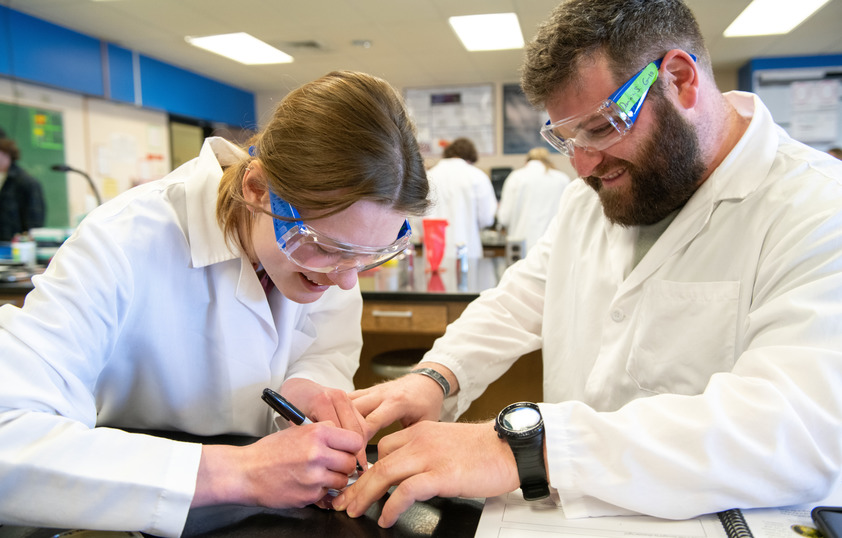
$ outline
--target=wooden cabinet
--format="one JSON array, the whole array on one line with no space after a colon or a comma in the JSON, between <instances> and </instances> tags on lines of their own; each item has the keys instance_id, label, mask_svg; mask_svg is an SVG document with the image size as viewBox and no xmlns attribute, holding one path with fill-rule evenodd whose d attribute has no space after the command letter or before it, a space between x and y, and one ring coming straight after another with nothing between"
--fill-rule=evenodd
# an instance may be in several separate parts
<instances>
[{"instance_id":1,"label":"wooden cabinet","mask_svg":"<svg viewBox=\"0 0 842 538\"><path fill-rule=\"evenodd\" d=\"M448 310L448 305L443 303L399 303L375 302L363 304L362 328L364 332L376 333L403 333L428 334L438 335L443 333L449 321Z\"/></svg>"},{"instance_id":2,"label":"wooden cabinet","mask_svg":"<svg viewBox=\"0 0 842 538\"><path fill-rule=\"evenodd\" d=\"M7 304L13 304L22 308L24 301L26 293L22 292L0 292L0 306Z\"/></svg>"}]
</instances>

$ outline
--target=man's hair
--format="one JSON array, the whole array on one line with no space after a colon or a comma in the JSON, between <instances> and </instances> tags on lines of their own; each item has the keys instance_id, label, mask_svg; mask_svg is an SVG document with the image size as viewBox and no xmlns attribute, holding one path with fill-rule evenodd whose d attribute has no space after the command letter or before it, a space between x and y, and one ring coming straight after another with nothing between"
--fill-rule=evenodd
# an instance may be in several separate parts
<instances>
[{"instance_id":1,"label":"man's hair","mask_svg":"<svg viewBox=\"0 0 842 538\"><path fill-rule=\"evenodd\" d=\"M521 85L527 97L534 106L542 108L557 90L579 81L580 68L585 61L603 52L618 84L629 78L647 64L659 58L671 49L681 49L696 56L698 66L712 76L709 55L695 17L682 0L564 0L540 26L534 39L527 45L524 63L521 72Z\"/></svg>"},{"instance_id":2,"label":"man's hair","mask_svg":"<svg viewBox=\"0 0 842 538\"><path fill-rule=\"evenodd\" d=\"M472 164L478 160L478 154L475 146L472 141L466 138L457 138L443 150L443 158L460 158Z\"/></svg>"}]
</instances>

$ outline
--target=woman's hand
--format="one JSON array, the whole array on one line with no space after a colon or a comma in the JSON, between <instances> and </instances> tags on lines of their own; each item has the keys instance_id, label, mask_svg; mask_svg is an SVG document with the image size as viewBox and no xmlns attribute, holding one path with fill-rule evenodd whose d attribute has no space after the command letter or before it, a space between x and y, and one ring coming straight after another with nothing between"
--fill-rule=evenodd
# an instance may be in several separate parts
<instances>
[{"instance_id":1,"label":"woman's hand","mask_svg":"<svg viewBox=\"0 0 842 538\"><path fill-rule=\"evenodd\" d=\"M323 422L327 421L337 425L341 428L357 433L367 441L371 437L366 435L366 423L364 418L355 408L348 394L342 390L325 387L309 380L298 378L293 378L284 382L281 388L281 394L312 420L316 422ZM365 445L357 452L357 457L364 470L367 466L366 462Z\"/></svg>"},{"instance_id":2,"label":"woman's hand","mask_svg":"<svg viewBox=\"0 0 842 538\"><path fill-rule=\"evenodd\" d=\"M365 440L356 432L338 428L329 422L291 427L265 437L253 444L243 447L223 445L203 445L196 487L192 507L228 503L265 506L275 508L299 507L318 502L325 497L329 489L343 489L355 467L357 453L365 448Z\"/></svg>"},{"instance_id":3,"label":"woman's hand","mask_svg":"<svg viewBox=\"0 0 842 538\"><path fill-rule=\"evenodd\" d=\"M378 431L399 420L402 426L406 427L424 420L439 421L444 396L441 387L433 380L426 376L415 374L408 374L399 378L364 389L351 392L350 398L359 413L364 416L367 431L366 438L371 439ZM458 388L455 377L450 370L438 364L421 364L433 367L448 379L454 393Z\"/></svg>"}]
</instances>

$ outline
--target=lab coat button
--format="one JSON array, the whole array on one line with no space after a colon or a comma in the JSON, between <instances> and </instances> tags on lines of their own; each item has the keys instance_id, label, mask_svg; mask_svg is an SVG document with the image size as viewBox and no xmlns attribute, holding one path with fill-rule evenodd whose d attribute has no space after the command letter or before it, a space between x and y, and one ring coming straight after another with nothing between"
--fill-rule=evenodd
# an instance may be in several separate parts
<instances>
[{"instance_id":1,"label":"lab coat button","mask_svg":"<svg viewBox=\"0 0 842 538\"><path fill-rule=\"evenodd\" d=\"M625 318L625 315L621 310L617 309L619 310L614 310L611 314L611 319L616 322L620 322L621 321Z\"/></svg>"}]
</instances>

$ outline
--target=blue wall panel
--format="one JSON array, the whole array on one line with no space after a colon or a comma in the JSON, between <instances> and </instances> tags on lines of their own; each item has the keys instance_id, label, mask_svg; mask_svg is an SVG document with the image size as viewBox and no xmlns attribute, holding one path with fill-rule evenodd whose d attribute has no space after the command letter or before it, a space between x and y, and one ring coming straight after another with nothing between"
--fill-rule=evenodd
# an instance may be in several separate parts
<instances>
[{"instance_id":1,"label":"blue wall panel","mask_svg":"<svg viewBox=\"0 0 842 538\"><path fill-rule=\"evenodd\" d=\"M252 129L256 127L254 94L148 57L139 56L141 95L136 95L137 80L133 61L135 52L90 37L0 5L0 75L39 83L83 94L105 97L117 101L137 104L192 118ZM108 92L105 91L105 56L107 56Z\"/></svg>"},{"instance_id":2,"label":"blue wall panel","mask_svg":"<svg viewBox=\"0 0 842 538\"><path fill-rule=\"evenodd\" d=\"M738 89L742 91L757 91L753 86L753 75L755 71L763 70L784 69L814 68L842 66L842 55L836 54L823 55L780 57L754 58L742 66L738 72Z\"/></svg>"},{"instance_id":3,"label":"blue wall panel","mask_svg":"<svg viewBox=\"0 0 842 538\"><path fill-rule=\"evenodd\" d=\"M0 6L0 74L7 75L11 74L10 58L11 56L12 44L10 28L10 16L11 10L3 6Z\"/></svg>"},{"instance_id":4,"label":"blue wall panel","mask_svg":"<svg viewBox=\"0 0 842 538\"><path fill-rule=\"evenodd\" d=\"M251 128L255 127L255 115L254 94L141 55L140 59L141 81L141 95L144 106L163 109L172 113L207 120L224 122L230 125Z\"/></svg>"},{"instance_id":5,"label":"blue wall panel","mask_svg":"<svg viewBox=\"0 0 842 538\"><path fill-rule=\"evenodd\" d=\"M7 74L16 77L55 86L90 95L104 96L100 41L76 32L9 9L9 39L11 43L10 65Z\"/></svg>"},{"instance_id":6,"label":"blue wall panel","mask_svg":"<svg viewBox=\"0 0 842 538\"><path fill-rule=\"evenodd\" d=\"M135 103L134 73L132 56L134 54L129 50L109 43L107 47L110 98L114 100L130 103Z\"/></svg>"}]
</instances>

